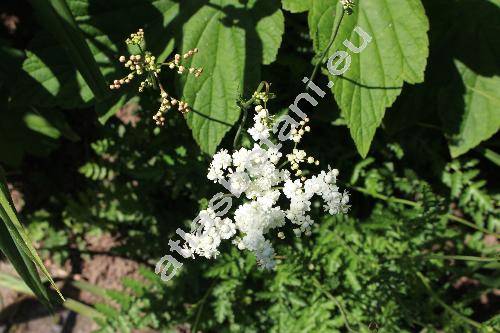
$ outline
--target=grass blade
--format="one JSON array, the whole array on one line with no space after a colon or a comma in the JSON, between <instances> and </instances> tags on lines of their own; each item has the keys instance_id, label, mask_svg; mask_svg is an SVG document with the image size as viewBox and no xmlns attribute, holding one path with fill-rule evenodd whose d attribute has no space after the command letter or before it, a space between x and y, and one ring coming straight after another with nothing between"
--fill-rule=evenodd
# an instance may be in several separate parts
<instances>
[{"instance_id":1,"label":"grass blade","mask_svg":"<svg viewBox=\"0 0 500 333\"><path fill-rule=\"evenodd\" d=\"M0 273L0 286L10 289L23 294L29 295L33 295L33 293L27 285L26 283L16 277L4 273ZM105 317L99 312L92 307L73 299L67 299L63 305L67 309L92 319L99 318Z\"/></svg>"},{"instance_id":2,"label":"grass blade","mask_svg":"<svg viewBox=\"0 0 500 333\"><path fill-rule=\"evenodd\" d=\"M49 306L52 304L48 291L41 281L37 267L47 279L58 294L61 300L65 300L61 294L32 244L28 236L20 222L11 199L4 175L4 170L0 167L0 217L4 223L0 223L0 248L29 287L42 302Z\"/></svg>"}]
</instances>

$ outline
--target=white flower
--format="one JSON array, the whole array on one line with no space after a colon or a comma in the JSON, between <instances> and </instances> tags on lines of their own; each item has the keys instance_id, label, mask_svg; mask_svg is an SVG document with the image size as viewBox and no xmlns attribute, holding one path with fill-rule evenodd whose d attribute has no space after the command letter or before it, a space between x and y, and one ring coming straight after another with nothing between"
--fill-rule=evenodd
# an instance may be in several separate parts
<instances>
[{"instance_id":1,"label":"white flower","mask_svg":"<svg viewBox=\"0 0 500 333\"><path fill-rule=\"evenodd\" d=\"M254 251L258 262L261 266L264 269L271 270L275 268L276 263L274 258L275 254L274 247L273 249L272 245L269 240L263 240L263 241L259 243L257 248Z\"/></svg>"},{"instance_id":2,"label":"white flower","mask_svg":"<svg viewBox=\"0 0 500 333\"><path fill-rule=\"evenodd\" d=\"M254 119L254 125L252 128L248 129L248 133L252 136L252 138L255 142L259 142L259 141L268 139L270 135L270 131L268 125L268 110L261 107L262 106L258 106L254 109L257 112L253 119Z\"/></svg>"},{"instance_id":3,"label":"white flower","mask_svg":"<svg viewBox=\"0 0 500 333\"><path fill-rule=\"evenodd\" d=\"M257 202L260 204L263 209L270 209L275 205L278 200L280 196L280 192L277 190L269 190L261 196L257 198Z\"/></svg>"},{"instance_id":4,"label":"white flower","mask_svg":"<svg viewBox=\"0 0 500 333\"><path fill-rule=\"evenodd\" d=\"M250 162L250 158L251 152L245 148L241 148L233 153L232 157L233 161L233 165L236 167L236 171L244 171L249 164Z\"/></svg>"},{"instance_id":5,"label":"white flower","mask_svg":"<svg viewBox=\"0 0 500 333\"><path fill-rule=\"evenodd\" d=\"M277 149L273 147L270 147L267 151L268 158L271 163L273 164L277 164L282 155L282 153Z\"/></svg>"},{"instance_id":6,"label":"white flower","mask_svg":"<svg viewBox=\"0 0 500 333\"><path fill-rule=\"evenodd\" d=\"M235 225L229 218L225 218L225 219L221 221L220 225L218 225L219 234L222 239L229 239L236 234L236 229Z\"/></svg>"},{"instance_id":7,"label":"white flower","mask_svg":"<svg viewBox=\"0 0 500 333\"><path fill-rule=\"evenodd\" d=\"M340 193L337 184L338 169L329 169L307 178L300 168L300 164L318 165L319 161L308 155L304 150L296 149L286 156L292 172L286 169L281 169L277 166L283 154L275 147L269 147L259 144L260 140L270 138L270 118L267 110L258 105L254 119L254 126L247 131L256 142L251 149L242 148L230 153L223 149L214 155L208 171L208 179L221 183L228 182L231 193L239 198L243 193L242 202L234 211L233 221L227 217L220 217L210 208L200 212L199 217L193 231L185 236L186 242L185 249L191 253L208 258L214 258L219 254L218 249L222 240L232 239L233 244L241 250L248 250L253 252L262 268L271 269L275 268L275 252L271 242L266 236L273 230L285 226L287 220L294 225L293 229L297 236L311 234L311 228L314 222L310 215L313 200L322 199L324 211L330 214L347 213L349 197L348 192ZM301 138L304 133L309 131L306 120L300 122L300 127L295 134ZM284 208L279 205L282 193L289 202ZM301 178L292 179L292 173Z\"/></svg>"},{"instance_id":8,"label":"white flower","mask_svg":"<svg viewBox=\"0 0 500 333\"><path fill-rule=\"evenodd\" d=\"M239 197L242 193L246 191L250 185L251 182L249 177L247 173L243 172L236 172L229 175L230 191L234 196Z\"/></svg>"},{"instance_id":9,"label":"white flower","mask_svg":"<svg viewBox=\"0 0 500 333\"><path fill-rule=\"evenodd\" d=\"M301 181L297 178L294 182L290 179L288 179L284 184L283 192L287 198L291 199L301 192L302 190L302 185Z\"/></svg>"},{"instance_id":10,"label":"white flower","mask_svg":"<svg viewBox=\"0 0 500 333\"><path fill-rule=\"evenodd\" d=\"M194 226L196 230L195 230L190 233L185 235L187 243L192 253L209 258L216 257L219 253L217 249L221 242L221 239L228 239L236 233L234 224L230 219L226 218L223 220L215 214L215 212L209 208L208 209L201 211L198 216L198 222L196 226Z\"/></svg>"},{"instance_id":11,"label":"white flower","mask_svg":"<svg viewBox=\"0 0 500 333\"><path fill-rule=\"evenodd\" d=\"M207 177L209 180L213 180L215 182L223 178L224 172L231 165L232 159L227 150L223 149L213 156L212 164L210 164L209 171Z\"/></svg>"}]
</instances>

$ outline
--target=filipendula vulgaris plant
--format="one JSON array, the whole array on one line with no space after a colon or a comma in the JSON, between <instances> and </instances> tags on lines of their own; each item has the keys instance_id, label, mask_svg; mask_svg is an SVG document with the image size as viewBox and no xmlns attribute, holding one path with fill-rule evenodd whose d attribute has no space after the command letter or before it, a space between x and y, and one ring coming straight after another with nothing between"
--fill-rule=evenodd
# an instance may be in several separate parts
<instances>
[{"instance_id":1,"label":"filipendula vulgaris plant","mask_svg":"<svg viewBox=\"0 0 500 333\"><path fill-rule=\"evenodd\" d=\"M347 213L348 209L349 196L347 192L341 193L337 185L338 170L330 168L308 178L302 170L302 165L319 166L320 162L298 147L305 133L310 131L309 118L301 112L293 111L303 119L298 122L291 118L287 123L292 128L287 135L283 136L284 129L275 128L282 122L275 122L265 105L270 97L268 83L265 93L261 93L263 82L250 101L245 103L245 116L249 105L255 104L254 125L247 130L254 143L251 149L243 147L230 153L224 148L214 155L208 171L208 179L223 185L231 194L221 195L223 199L231 199L222 213L216 211L213 205L201 211L191 226L191 232L185 233L178 229L177 233L186 241L181 248L177 242L169 242L171 250L175 250L187 258L196 255L214 259L219 253L218 248L222 240L233 239L233 243L241 250L249 250L254 253L261 267L272 270L276 265L274 249L270 241L265 236L273 230L284 227L287 221L294 225L294 231L297 236L311 234L311 227L314 222L310 215L312 200L315 195L323 199L325 211L331 214ZM171 98L163 88L158 78L162 65L177 70L179 74L187 72L198 77L203 72L202 68L185 68L180 61L192 56L199 51L195 48L183 55L176 54L172 61L158 64L151 53L143 51L141 45L144 40L144 32L140 30L127 39L127 44L139 46L140 54L131 55L128 60L122 55L119 60L131 70L130 74L119 80L115 80L109 88L118 90L122 84L129 83L135 76L143 75L147 77L140 83L139 92L148 87L160 87L162 102L158 113L153 117L158 125L164 125L164 113L175 104L181 112L189 111L188 103ZM243 195L243 201L234 211L233 218L223 217L231 208L233 196L239 198ZM282 144L273 144L272 139L282 141L293 141L294 148L286 154L281 152ZM354 5L351 0L340 0L341 8L349 13ZM309 81L309 88L320 64L319 61ZM285 207L278 203L283 196L288 203ZM242 128L240 127L235 138L235 147ZM278 230L277 236L284 239L284 233ZM277 138L273 136L279 130Z\"/></svg>"},{"instance_id":2,"label":"filipendula vulgaris plant","mask_svg":"<svg viewBox=\"0 0 500 333\"><path fill-rule=\"evenodd\" d=\"M323 199L325 212L333 215L347 212L349 197L347 192L341 193L336 183L339 171L330 167L310 177L306 177L303 171L304 166L316 167L320 165L319 161L298 147L304 135L311 130L308 124L309 118L305 117L299 122L294 121L287 136L277 136L282 141L292 141L294 147L289 153L281 152L282 144L273 144L272 140L277 141L274 134L279 130L278 125L282 122L275 122L266 105L269 93L254 93L252 100L256 103L252 127L247 130L253 141L253 146L250 150L244 147L230 152L223 148L215 154L209 167L207 178L223 186L232 193L223 195L227 198L242 197L242 201L235 210L232 217L221 217L231 209L232 198L221 215L212 207L201 211L192 226L192 232L183 234L184 241L183 256L214 258L219 254L218 248L222 240L232 239L232 243L239 249L253 251L261 268L270 270L276 266L276 257L274 249L267 235L273 232L280 238L284 238L284 233L278 229L291 222L295 236L311 235L311 227L314 223L309 213L311 209L311 201L315 195Z\"/></svg>"},{"instance_id":3,"label":"filipendula vulgaris plant","mask_svg":"<svg viewBox=\"0 0 500 333\"><path fill-rule=\"evenodd\" d=\"M159 88L160 92L161 103L159 108L153 118L157 126L163 126L165 123L165 115L172 107L176 107L182 114L187 114L190 110L188 103L170 96L163 86L160 81L159 76L163 67L167 67L172 70L176 70L178 74L191 74L198 78L202 74L203 68L186 67L182 64L182 60L186 60L198 53L198 48L190 50L184 54L175 54L172 60L163 63L157 62L156 57L151 54L151 52L143 50L144 38L144 33L143 29L139 29L137 33L133 33L126 40L127 45L135 46L139 49L139 54L131 54L128 58L123 55L119 57L119 61L131 71L128 75L120 79L114 80L110 87L113 90L121 88L122 85L130 83L134 78L139 77L142 79L138 88L139 92L143 92L147 88Z\"/></svg>"},{"instance_id":4,"label":"filipendula vulgaris plant","mask_svg":"<svg viewBox=\"0 0 500 333\"><path fill-rule=\"evenodd\" d=\"M315 223L310 215L312 199L316 195L323 199L325 212L334 215L348 212L349 194L345 191L341 193L336 183L339 171L330 167L308 178L303 171L302 165L319 166L320 162L298 147L305 133L310 132L309 119L303 112L296 113L303 119L299 122L289 117L291 129L287 136L283 136L283 127L278 129L279 121L275 122L267 107L267 102L270 97L269 84L262 82L250 101L242 104L256 103L253 126L247 130L253 141L253 147L236 149L241 127L237 132L233 152L222 149L215 154L208 170L208 179L225 187L231 194L222 196L239 198L243 196L243 201L234 211L232 218L223 216L231 209L232 199L222 213L216 212L213 206L201 211L192 224L190 233L180 233L185 241L183 248L177 246L176 250L185 257L201 256L214 259L219 253L218 248L222 240L229 240L241 250L248 250L254 253L260 266L265 269L274 269L276 264L275 251L267 235L285 226L287 221L294 226L293 230L296 236L311 234L311 226ZM282 144L273 144L272 139L282 141L292 141L294 145L290 153L281 152ZM341 7L350 16L354 7L354 0L340 0ZM309 87L322 61L319 61L308 82ZM279 202L283 196L288 203L284 208ZM278 230L277 236L284 239L284 232ZM246 107L242 107L245 112L242 123L246 120ZM261 92L263 84L267 88L265 93ZM278 138L272 137L279 131ZM324 55L333 43L331 42Z\"/></svg>"}]
</instances>

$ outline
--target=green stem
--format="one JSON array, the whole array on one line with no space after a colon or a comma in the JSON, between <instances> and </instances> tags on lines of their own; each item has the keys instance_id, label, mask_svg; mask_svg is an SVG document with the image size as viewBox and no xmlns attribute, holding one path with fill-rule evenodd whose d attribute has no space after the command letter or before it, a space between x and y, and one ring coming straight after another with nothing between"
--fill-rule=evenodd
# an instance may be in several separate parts
<instances>
[{"instance_id":1,"label":"green stem","mask_svg":"<svg viewBox=\"0 0 500 333\"><path fill-rule=\"evenodd\" d=\"M364 188L358 187L351 187L351 189L355 190L361 193L366 194L375 198L380 199L384 201L403 204L404 205L415 207L419 207L420 205L419 203L412 201L398 198L390 197L377 193L375 193Z\"/></svg>"},{"instance_id":2,"label":"green stem","mask_svg":"<svg viewBox=\"0 0 500 333\"><path fill-rule=\"evenodd\" d=\"M475 229L484 233L492 235L498 238L500 238L500 234L492 232L484 228L478 226L473 223L462 218L456 216L452 214L447 214L446 216L448 219L464 225Z\"/></svg>"},{"instance_id":3,"label":"green stem","mask_svg":"<svg viewBox=\"0 0 500 333\"><path fill-rule=\"evenodd\" d=\"M420 207L420 203L412 201L398 198L390 197L381 194L375 193L364 188L357 187L349 187L352 189L359 192L384 201L403 204L404 205L414 207ZM456 216L452 214L446 214L445 216L447 219L461 224L477 230L483 232L483 233L492 235L500 239L500 234L492 232L486 229L476 225L473 223L462 218Z\"/></svg>"},{"instance_id":4,"label":"green stem","mask_svg":"<svg viewBox=\"0 0 500 333\"><path fill-rule=\"evenodd\" d=\"M322 65L325 58L333 44L339 32L340 26L345 14L345 11L341 2L339 1L336 8L336 13L340 13L340 15L337 15L334 22L334 26L332 32L329 43L326 48L321 55L320 59L316 64L310 77L306 85L306 92L309 91L309 83L313 81L318 73L319 69Z\"/></svg>"},{"instance_id":5,"label":"green stem","mask_svg":"<svg viewBox=\"0 0 500 333\"><path fill-rule=\"evenodd\" d=\"M215 285L215 281L213 281L211 285L201 300L197 303L198 307L197 314L196 313L195 323L194 321L192 332L198 332L197 328L198 326L202 311L206 302L206 300L211 293Z\"/></svg>"},{"instance_id":6,"label":"green stem","mask_svg":"<svg viewBox=\"0 0 500 333\"><path fill-rule=\"evenodd\" d=\"M441 305L444 309L462 320L472 326L479 329L484 329L484 326L482 324L475 321L467 317L460 313L450 306L448 305L442 300L439 297L432 289L427 279L421 272L416 272L417 275L428 292L433 299Z\"/></svg>"},{"instance_id":7,"label":"green stem","mask_svg":"<svg viewBox=\"0 0 500 333\"><path fill-rule=\"evenodd\" d=\"M427 255L423 255L422 257L432 259L453 260L469 261L486 262L491 262L500 261L500 258L479 257L474 256L456 255L438 255L431 254Z\"/></svg>"},{"instance_id":8,"label":"green stem","mask_svg":"<svg viewBox=\"0 0 500 333\"><path fill-rule=\"evenodd\" d=\"M347 315L347 313L338 299L326 290L323 287L318 280L314 277L312 279L313 282L316 286L325 296L334 301L337 306L339 309L343 318L346 327L349 332L356 332L350 327Z\"/></svg>"},{"instance_id":9,"label":"green stem","mask_svg":"<svg viewBox=\"0 0 500 333\"><path fill-rule=\"evenodd\" d=\"M451 255L429 254L420 254L408 257L407 255L402 256L400 255L391 256L391 255L385 257L388 259L430 259L451 260L469 261L484 262L493 262L500 261L500 258L482 257L471 256L461 255Z\"/></svg>"},{"instance_id":10,"label":"green stem","mask_svg":"<svg viewBox=\"0 0 500 333\"><path fill-rule=\"evenodd\" d=\"M255 96L262 91L263 88L265 87L269 88L269 83L265 82L267 81L262 81L259 85L257 89L254 93L252 97L248 100L239 104L239 105L243 112L243 116L239 126L233 142L233 148L236 149L240 139L242 130L246 122L247 117L248 113L248 110L256 100Z\"/></svg>"}]
</instances>

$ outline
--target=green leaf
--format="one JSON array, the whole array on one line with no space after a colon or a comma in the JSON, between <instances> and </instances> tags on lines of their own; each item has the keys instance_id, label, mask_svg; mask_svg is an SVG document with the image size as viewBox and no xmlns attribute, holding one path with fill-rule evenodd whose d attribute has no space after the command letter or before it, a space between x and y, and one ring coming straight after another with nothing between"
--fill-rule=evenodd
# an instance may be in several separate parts
<instances>
[{"instance_id":1,"label":"green leaf","mask_svg":"<svg viewBox=\"0 0 500 333\"><path fill-rule=\"evenodd\" d=\"M478 150L485 158L489 160L496 165L500 167L500 154L499 154L494 151L490 149L484 148L478 148Z\"/></svg>"},{"instance_id":2,"label":"green leaf","mask_svg":"<svg viewBox=\"0 0 500 333\"><path fill-rule=\"evenodd\" d=\"M16 83L13 93L13 97L16 104L27 104L42 107L52 107L73 108L86 106L93 98L93 93L81 75L62 50L60 44L52 37L45 33L41 33L34 38L30 45L30 49L26 53L27 57L22 66L24 73Z\"/></svg>"},{"instance_id":3,"label":"green leaf","mask_svg":"<svg viewBox=\"0 0 500 333\"><path fill-rule=\"evenodd\" d=\"M0 162L13 167L18 167L26 154L31 154L37 156L46 156L58 146L58 142L46 136L40 134L28 129L24 121L24 110L6 108L0 109L0 113L2 120L0 123Z\"/></svg>"},{"instance_id":4,"label":"green leaf","mask_svg":"<svg viewBox=\"0 0 500 333\"><path fill-rule=\"evenodd\" d=\"M32 0L31 2L42 24L64 47L67 53L66 55L71 62L75 65L97 99L102 99L108 94L109 90L89 47L77 25L75 20L65 0Z\"/></svg>"},{"instance_id":5,"label":"green leaf","mask_svg":"<svg viewBox=\"0 0 500 333\"><path fill-rule=\"evenodd\" d=\"M306 11L310 8L312 0L282 0L282 4L283 8L284 9L293 13L297 13Z\"/></svg>"},{"instance_id":6,"label":"green leaf","mask_svg":"<svg viewBox=\"0 0 500 333\"><path fill-rule=\"evenodd\" d=\"M488 139L494 135L500 128L500 77L496 75L489 77L478 75L461 62L456 59L455 64L463 81L464 88L463 101L464 104L463 113L454 115L459 118L459 130L455 132L450 129L449 134L451 134L449 146L452 157L456 157L465 153L476 146L483 141Z\"/></svg>"},{"instance_id":7,"label":"green leaf","mask_svg":"<svg viewBox=\"0 0 500 333\"><path fill-rule=\"evenodd\" d=\"M49 137L53 139L58 139L61 135L60 131L56 128L51 125L45 118L37 114L33 113L27 113L24 117L24 121L27 127L32 130L41 134Z\"/></svg>"},{"instance_id":8,"label":"green leaf","mask_svg":"<svg viewBox=\"0 0 500 333\"><path fill-rule=\"evenodd\" d=\"M285 27L284 24L284 16L282 11L277 6L276 1L270 0L272 1L258 1L252 11L254 15L254 20L256 23L256 31L260 41L256 41L256 43L262 43L262 64L268 65L275 61L277 56L278 50L281 45ZM259 54L255 54L255 56L260 56Z\"/></svg>"},{"instance_id":9,"label":"green leaf","mask_svg":"<svg viewBox=\"0 0 500 333\"><path fill-rule=\"evenodd\" d=\"M353 139L359 152L363 157L367 155L372 140L384 116L386 108L392 105L401 92L404 82L413 83L422 82L429 52L427 31L430 27L420 0L360 0L352 15L345 16L336 39L328 55L340 50L347 50L343 43L347 39L357 47L361 45L363 39L354 29L358 26L371 36L372 40L362 52L356 55L348 50L352 60L349 70L341 77L328 76L336 85L332 88L336 100L348 125ZM325 0L315 0L309 12L309 24L315 50L319 55L325 49L331 36L334 22L336 2Z\"/></svg>"},{"instance_id":10,"label":"green leaf","mask_svg":"<svg viewBox=\"0 0 500 333\"><path fill-rule=\"evenodd\" d=\"M103 125L122 108L125 104L128 98L129 97L125 94L122 95L117 97L119 98L107 99L96 104L95 108L97 113L99 116L98 120Z\"/></svg>"},{"instance_id":11,"label":"green leaf","mask_svg":"<svg viewBox=\"0 0 500 333\"><path fill-rule=\"evenodd\" d=\"M141 27L145 29L147 48L162 59L172 51L175 26L183 21L177 22L179 9L179 4L172 0L150 0L146 1L124 0L91 1L87 0L67 0L68 5L77 23L85 38L93 57L99 66L100 70L108 82L124 75L125 71L118 71L118 57L126 52L125 40L129 34ZM92 92L83 77L61 49L62 45L52 37L43 32L36 36L29 46L29 51L23 65L25 75L16 83L14 97L17 102L46 107L52 107L56 106L69 109L88 106L93 98ZM108 110L101 107L107 105L111 107L114 103L108 102L119 100L113 97L103 100L99 112L100 120L105 121L108 117ZM127 91L120 91L115 94L125 94Z\"/></svg>"},{"instance_id":12,"label":"green leaf","mask_svg":"<svg viewBox=\"0 0 500 333\"><path fill-rule=\"evenodd\" d=\"M0 225L0 248L29 287L42 302L49 306L52 304L50 297L38 274L37 267L41 272L48 279L52 286L58 293L62 301L64 299L37 253L19 220L15 211L6 182L3 169L0 166L0 216L3 222Z\"/></svg>"},{"instance_id":13,"label":"green leaf","mask_svg":"<svg viewBox=\"0 0 500 333\"><path fill-rule=\"evenodd\" d=\"M182 52L198 47L199 52L192 60L191 67L204 67L204 73L199 79L189 75L183 79L184 86L183 91L184 98L192 107L193 111L188 115L187 120L195 138L202 150L210 154L214 153L221 140L234 123L239 119L240 111L237 105L237 101L241 94L250 93L255 89L260 78L261 64L271 63L276 58L284 28L284 18L277 1L250 1L246 8L236 0L215 0L198 9L183 27L182 36Z\"/></svg>"}]
</instances>

